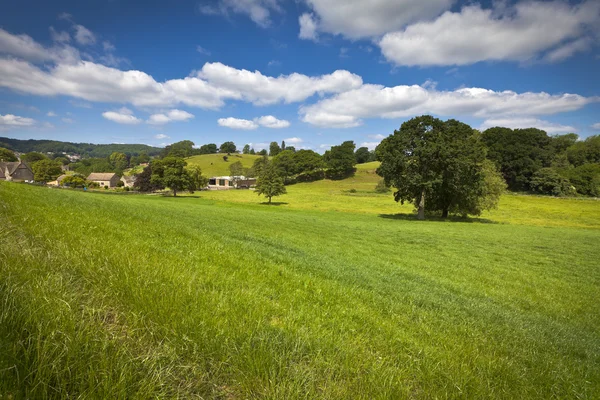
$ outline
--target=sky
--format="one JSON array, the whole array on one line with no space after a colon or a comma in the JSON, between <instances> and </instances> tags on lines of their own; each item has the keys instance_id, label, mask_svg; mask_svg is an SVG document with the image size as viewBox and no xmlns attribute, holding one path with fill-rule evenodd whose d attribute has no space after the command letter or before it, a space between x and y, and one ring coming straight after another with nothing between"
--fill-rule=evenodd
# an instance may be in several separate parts
<instances>
[{"instance_id":1,"label":"sky","mask_svg":"<svg viewBox=\"0 0 600 400\"><path fill-rule=\"evenodd\" d=\"M247 143L259 151L273 141L321 152L348 139L371 149L411 117L428 114L444 119L456 118L479 130L499 125L514 128L538 127L552 135L574 132L583 138L600 133L600 1L557 1L353 0L52 0L2 1L0 16L0 135L20 139L45 139L98 143L142 143L161 147L180 140L191 140L197 145L233 141L240 147Z\"/></svg>"}]
</instances>

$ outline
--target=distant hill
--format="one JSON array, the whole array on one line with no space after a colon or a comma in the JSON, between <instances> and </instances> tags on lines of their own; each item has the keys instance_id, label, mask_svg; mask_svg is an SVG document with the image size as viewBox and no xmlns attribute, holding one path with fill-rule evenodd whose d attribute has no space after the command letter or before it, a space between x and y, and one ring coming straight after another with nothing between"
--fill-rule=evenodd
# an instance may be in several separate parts
<instances>
[{"instance_id":1,"label":"distant hill","mask_svg":"<svg viewBox=\"0 0 600 400\"><path fill-rule=\"evenodd\" d=\"M204 176L228 176L230 173L229 166L237 161L241 161L243 166L247 168L251 167L256 159L258 159L263 156L258 155L240 154L232 154L228 157L228 161L223 160L223 154L206 154L204 155L198 155L187 158L188 165L195 165L200 167Z\"/></svg>"},{"instance_id":2,"label":"distant hill","mask_svg":"<svg viewBox=\"0 0 600 400\"><path fill-rule=\"evenodd\" d=\"M145 151L149 156L158 155L163 149L142 144L103 144L77 143L48 140L23 140L0 137L0 146L17 152L24 153L34 151L44 153L50 152L55 153L65 152L78 154L89 157L106 157L115 152L121 152L130 155L138 155Z\"/></svg>"}]
</instances>

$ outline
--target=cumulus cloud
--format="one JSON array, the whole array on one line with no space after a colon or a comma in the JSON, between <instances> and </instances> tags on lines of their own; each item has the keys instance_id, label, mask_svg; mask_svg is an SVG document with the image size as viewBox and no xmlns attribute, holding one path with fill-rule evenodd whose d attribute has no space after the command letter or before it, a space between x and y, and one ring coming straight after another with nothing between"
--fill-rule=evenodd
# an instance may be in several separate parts
<instances>
[{"instance_id":1,"label":"cumulus cloud","mask_svg":"<svg viewBox=\"0 0 600 400\"><path fill-rule=\"evenodd\" d=\"M66 63L72 63L80 60L79 52L74 48L67 45L57 46L46 48L35 41L29 36L24 34L18 35L13 35L0 27L0 54L5 54L33 62L39 62L50 61Z\"/></svg>"},{"instance_id":2,"label":"cumulus cloud","mask_svg":"<svg viewBox=\"0 0 600 400\"><path fill-rule=\"evenodd\" d=\"M75 122L75 120L71 118L62 118L61 120L65 123L70 124Z\"/></svg>"},{"instance_id":3,"label":"cumulus cloud","mask_svg":"<svg viewBox=\"0 0 600 400\"><path fill-rule=\"evenodd\" d=\"M372 135L367 135L368 138L377 140L381 141L387 136L380 134L370 134Z\"/></svg>"},{"instance_id":4,"label":"cumulus cloud","mask_svg":"<svg viewBox=\"0 0 600 400\"><path fill-rule=\"evenodd\" d=\"M33 119L24 117L17 116L12 114L0 115L0 126L20 127L25 126L30 126L35 124L37 122Z\"/></svg>"},{"instance_id":5,"label":"cumulus cloud","mask_svg":"<svg viewBox=\"0 0 600 400\"><path fill-rule=\"evenodd\" d=\"M344 128L355 127L362 124L361 118L400 118L429 113L442 116L466 116L487 118L510 115L521 116L525 115L530 116L546 115L576 110L592 102L600 101L600 98L588 98L573 94L552 95L545 93L518 93L511 91L495 91L479 88L464 88L452 91L439 91L433 88L425 88L417 85L407 86L386 87L379 85L363 85L361 88L342 93L309 106L301 107L300 112L304 121L317 126Z\"/></svg>"},{"instance_id":6,"label":"cumulus cloud","mask_svg":"<svg viewBox=\"0 0 600 400\"><path fill-rule=\"evenodd\" d=\"M271 115L266 115L268 116L264 116L257 118L253 119L258 124L267 128L277 129L286 128L290 126L290 122L286 120L280 120L275 117Z\"/></svg>"},{"instance_id":7,"label":"cumulus cloud","mask_svg":"<svg viewBox=\"0 0 600 400\"><path fill-rule=\"evenodd\" d=\"M600 122L598 123L596 123L592 125L592 128L595 129L599 129L600 131Z\"/></svg>"},{"instance_id":8,"label":"cumulus cloud","mask_svg":"<svg viewBox=\"0 0 600 400\"><path fill-rule=\"evenodd\" d=\"M56 30L52 26L48 29L50 30L51 37L54 42L65 43L70 42L71 38L69 33L65 31L60 31L60 32Z\"/></svg>"},{"instance_id":9,"label":"cumulus cloud","mask_svg":"<svg viewBox=\"0 0 600 400\"><path fill-rule=\"evenodd\" d=\"M359 147L366 147L370 150L374 150L380 143L380 141L376 141L378 142L362 142Z\"/></svg>"},{"instance_id":10,"label":"cumulus cloud","mask_svg":"<svg viewBox=\"0 0 600 400\"><path fill-rule=\"evenodd\" d=\"M194 118L194 115L182 110L174 109L164 113L154 114L150 116L148 122L149 124L158 125L169 123L169 122L184 121Z\"/></svg>"},{"instance_id":11,"label":"cumulus cloud","mask_svg":"<svg viewBox=\"0 0 600 400\"><path fill-rule=\"evenodd\" d=\"M292 138L287 138L283 140L287 143L285 144L288 144L297 145L303 143L304 141L303 139L296 137L290 137Z\"/></svg>"},{"instance_id":12,"label":"cumulus cloud","mask_svg":"<svg viewBox=\"0 0 600 400\"><path fill-rule=\"evenodd\" d=\"M522 118L502 118L488 119L484 121L480 128L482 130L494 127L505 127L513 129L535 128L543 130L550 134L560 134L577 132L577 129L573 127L529 117L524 117Z\"/></svg>"},{"instance_id":13,"label":"cumulus cloud","mask_svg":"<svg viewBox=\"0 0 600 400\"><path fill-rule=\"evenodd\" d=\"M400 29L409 23L420 20L429 19L438 15L451 7L455 0L372 0L368 1L360 0L306 0L318 18L318 23L311 17L316 30L333 34L339 34L352 39L372 37Z\"/></svg>"},{"instance_id":14,"label":"cumulus cloud","mask_svg":"<svg viewBox=\"0 0 600 400\"><path fill-rule=\"evenodd\" d=\"M250 120L234 118L232 116L227 118L221 118L217 121L220 126L229 128L233 129L250 130L254 130L258 128L258 124L255 122Z\"/></svg>"},{"instance_id":15,"label":"cumulus cloud","mask_svg":"<svg viewBox=\"0 0 600 400\"><path fill-rule=\"evenodd\" d=\"M199 5L198 10L202 13L208 15L220 15L227 16L231 13L241 14L245 15L258 25L265 28L271 25L271 12L281 12L281 8L278 4L277 0L219 0L214 4L207 2Z\"/></svg>"},{"instance_id":16,"label":"cumulus cloud","mask_svg":"<svg viewBox=\"0 0 600 400\"><path fill-rule=\"evenodd\" d=\"M96 43L96 37L94 33L85 27L76 23L73 27L75 31L75 36L74 34L75 39L79 44L84 45L90 45Z\"/></svg>"},{"instance_id":17,"label":"cumulus cloud","mask_svg":"<svg viewBox=\"0 0 600 400\"><path fill-rule=\"evenodd\" d=\"M133 125L138 124L142 121L133 115L133 112L129 109L124 107L116 111L110 111L102 113L102 115L105 119L121 124Z\"/></svg>"},{"instance_id":18,"label":"cumulus cloud","mask_svg":"<svg viewBox=\"0 0 600 400\"><path fill-rule=\"evenodd\" d=\"M165 134L158 134L153 137L156 139L166 139L171 137Z\"/></svg>"},{"instance_id":19,"label":"cumulus cloud","mask_svg":"<svg viewBox=\"0 0 600 400\"><path fill-rule=\"evenodd\" d=\"M317 22L312 15L308 13L303 13L299 18L299 23L300 27L299 38L303 39L312 40L316 41L318 39L317 28Z\"/></svg>"},{"instance_id":20,"label":"cumulus cloud","mask_svg":"<svg viewBox=\"0 0 600 400\"><path fill-rule=\"evenodd\" d=\"M403 30L385 34L378 43L384 56L395 64L405 66L424 66L465 65L483 61L525 61L540 58L547 51L546 61L559 61L587 48L590 44L588 28L600 21L600 2L589 0L578 5L570 5L565 2L555 1L551 2L531 1L518 3L514 6L501 9L484 9L479 5L466 6L459 12L446 12L435 20L420 22L410 25Z\"/></svg>"},{"instance_id":21,"label":"cumulus cloud","mask_svg":"<svg viewBox=\"0 0 600 400\"><path fill-rule=\"evenodd\" d=\"M57 115L57 114L51 111L46 114L48 117L56 117Z\"/></svg>"}]
</instances>

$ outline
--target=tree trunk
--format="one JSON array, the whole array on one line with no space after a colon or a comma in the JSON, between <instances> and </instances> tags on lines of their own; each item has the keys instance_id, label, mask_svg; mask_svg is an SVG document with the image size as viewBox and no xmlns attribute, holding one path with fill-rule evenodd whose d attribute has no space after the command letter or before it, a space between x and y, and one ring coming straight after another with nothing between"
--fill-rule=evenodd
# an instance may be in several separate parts
<instances>
[{"instance_id":1,"label":"tree trunk","mask_svg":"<svg viewBox=\"0 0 600 400\"><path fill-rule=\"evenodd\" d=\"M173 189L174 195L175 198L176 196L176 191L177 190Z\"/></svg>"},{"instance_id":2,"label":"tree trunk","mask_svg":"<svg viewBox=\"0 0 600 400\"><path fill-rule=\"evenodd\" d=\"M269 199L268 204L271 204L272 197L269 196Z\"/></svg>"},{"instance_id":3,"label":"tree trunk","mask_svg":"<svg viewBox=\"0 0 600 400\"><path fill-rule=\"evenodd\" d=\"M424 220L425 218L425 189L422 189L421 194L421 198L418 207L418 217L417 215L418 220Z\"/></svg>"},{"instance_id":4,"label":"tree trunk","mask_svg":"<svg viewBox=\"0 0 600 400\"><path fill-rule=\"evenodd\" d=\"M445 207L442 212L442 218L447 218L448 216L448 209L449 208Z\"/></svg>"}]
</instances>

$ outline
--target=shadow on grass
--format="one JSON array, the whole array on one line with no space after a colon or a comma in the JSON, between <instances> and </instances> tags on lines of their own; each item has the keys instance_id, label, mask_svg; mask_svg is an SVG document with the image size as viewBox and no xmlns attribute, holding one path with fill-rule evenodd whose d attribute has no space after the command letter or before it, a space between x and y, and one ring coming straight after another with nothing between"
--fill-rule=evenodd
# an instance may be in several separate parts
<instances>
[{"instance_id":1,"label":"shadow on grass","mask_svg":"<svg viewBox=\"0 0 600 400\"><path fill-rule=\"evenodd\" d=\"M448 218L444 218L433 216L426 216L425 221L442 222L474 223L491 224L498 224L498 222L483 218L464 217L458 216L449 216ZM412 213L400 213L396 214L379 214L379 218L399 220L414 221L418 221L416 214Z\"/></svg>"},{"instance_id":2,"label":"shadow on grass","mask_svg":"<svg viewBox=\"0 0 600 400\"><path fill-rule=\"evenodd\" d=\"M262 202L261 205L272 206L277 206L286 205L290 203L284 202L272 202L270 203L266 202Z\"/></svg>"},{"instance_id":3,"label":"shadow on grass","mask_svg":"<svg viewBox=\"0 0 600 400\"><path fill-rule=\"evenodd\" d=\"M189 198L195 198L197 199L202 197L198 195L183 195L173 196L172 192L171 194L161 194L160 196L164 198L184 199Z\"/></svg>"}]
</instances>

